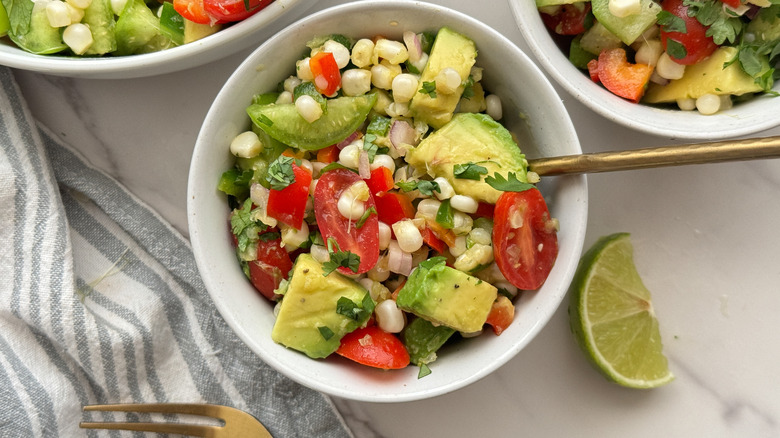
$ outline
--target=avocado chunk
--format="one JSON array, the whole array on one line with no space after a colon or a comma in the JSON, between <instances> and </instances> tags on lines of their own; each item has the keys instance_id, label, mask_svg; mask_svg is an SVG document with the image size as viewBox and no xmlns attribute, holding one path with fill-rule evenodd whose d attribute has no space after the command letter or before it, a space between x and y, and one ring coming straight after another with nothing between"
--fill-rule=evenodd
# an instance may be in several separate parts
<instances>
[{"instance_id":1,"label":"avocado chunk","mask_svg":"<svg viewBox=\"0 0 780 438\"><path fill-rule=\"evenodd\" d=\"M274 341L287 347L300 351L313 358L324 358L337 350L343 336L363 325L369 319L375 304L366 290L356 282L335 272L325 276L321 265L308 254L301 254L297 259L290 276L288 287L284 293L271 335Z\"/></svg>"},{"instance_id":2,"label":"avocado chunk","mask_svg":"<svg viewBox=\"0 0 780 438\"><path fill-rule=\"evenodd\" d=\"M656 103L675 102L682 99L693 98L695 99L705 94L728 95L739 95L762 91L762 87L750 76L742 70L738 63L733 63L724 68L724 64L734 59L737 55L739 49L732 47L721 47L707 58L699 63L686 67L684 75L681 79L673 80L665 86L651 83L643 99L647 103ZM769 68L768 61L764 60L765 70Z\"/></svg>"},{"instance_id":3,"label":"avocado chunk","mask_svg":"<svg viewBox=\"0 0 780 438\"><path fill-rule=\"evenodd\" d=\"M428 364L436 360L436 351L456 332L452 328L441 325L435 325L428 321L422 318L415 318L407 325L401 333L401 338L410 356L410 362L416 365Z\"/></svg>"},{"instance_id":4,"label":"avocado chunk","mask_svg":"<svg viewBox=\"0 0 780 438\"><path fill-rule=\"evenodd\" d=\"M449 122L465 88L463 84L468 78L477 56L476 46L471 39L446 27L442 27L439 31L433 44L428 61L421 75L420 84L435 82L437 75L446 68L452 68L460 75L461 84L454 93L448 94L438 92L429 94L417 92L410 103L410 111L417 120L422 121L435 128L439 128Z\"/></svg>"},{"instance_id":5,"label":"avocado chunk","mask_svg":"<svg viewBox=\"0 0 780 438\"><path fill-rule=\"evenodd\" d=\"M493 303L497 297L497 289L490 284L446 265L446 259L442 257L435 257L421 263L412 273L398 294L396 302L399 308L412 313L437 325L442 325L464 333L472 333L480 331L484 325Z\"/></svg>"},{"instance_id":6,"label":"avocado chunk","mask_svg":"<svg viewBox=\"0 0 780 438\"><path fill-rule=\"evenodd\" d=\"M640 12L636 14L632 14L625 17L618 17L612 14L609 10L609 0L592 0L592 10L595 17L604 27L621 39L625 44L630 45L651 26L656 23L658 13L662 10L661 6L653 0L640 0Z\"/></svg>"},{"instance_id":7,"label":"avocado chunk","mask_svg":"<svg viewBox=\"0 0 780 438\"><path fill-rule=\"evenodd\" d=\"M377 98L375 94L367 94L362 96L352 97L340 97L327 100L327 112L314 122L309 123L301 116L293 103L285 104L251 105L247 108L247 112L255 125L264 131L273 138L285 144L298 149L307 150L317 150L340 142L345 139L362 125L375 103Z\"/></svg>"},{"instance_id":8,"label":"avocado chunk","mask_svg":"<svg viewBox=\"0 0 780 438\"><path fill-rule=\"evenodd\" d=\"M509 172L515 173L519 181L526 182L526 171L527 161L509 131L486 114L459 113L447 124L427 137L416 147L407 151L406 161L419 172L424 172L433 177L444 177L453 187L456 193L469 196L478 200L494 204L502 193L484 182L484 175L478 180L454 178L454 166L458 164L474 163L486 168L489 176L498 173L506 177Z\"/></svg>"}]
</instances>

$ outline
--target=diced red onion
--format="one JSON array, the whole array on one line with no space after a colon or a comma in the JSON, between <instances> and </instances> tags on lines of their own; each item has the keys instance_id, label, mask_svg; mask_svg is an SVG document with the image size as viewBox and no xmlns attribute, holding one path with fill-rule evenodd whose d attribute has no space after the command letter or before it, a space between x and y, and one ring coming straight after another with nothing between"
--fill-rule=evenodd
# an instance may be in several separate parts
<instances>
[{"instance_id":1,"label":"diced red onion","mask_svg":"<svg viewBox=\"0 0 780 438\"><path fill-rule=\"evenodd\" d=\"M355 131L342 141L336 144L336 147L340 150L342 149L351 143L358 138L360 132L356 131Z\"/></svg>"},{"instance_id":2,"label":"diced red onion","mask_svg":"<svg viewBox=\"0 0 780 438\"><path fill-rule=\"evenodd\" d=\"M358 156L358 172L360 177L364 179L370 178L370 164L368 155L365 151L361 149Z\"/></svg>"},{"instance_id":3,"label":"diced red onion","mask_svg":"<svg viewBox=\"0 0 780 438\"><path fill-rule=\"evenodd\" d=\"M403 39L407 48L408 53L410 62L415 63L420 59L422 55L422 51L421 42L418 34L411 31L406 31L403 35Z\"/></svg>"},{"instance_id":4,"label":"diced red onion","mask_svg":"<svg viewBox=\"0 0 780 438\"><path fill-rule=\"evenodd\" d=\"M406 144L416 146L417 144L417 138L416 131L408 122L401 120L395 120L391 125L388 136L391 143L398 151L402 144Z\"/></svg>"},{"instance_id":5,"label":"diced red onion","mask_svg":"<svg viewBox=\"0 0 780 438\"><path fill-rule=\"evenodd\" d=\"M266 210L269 195L270 191L258 183L253 183L250 188L250 197L253 203L264 211Z\"/></svg>"},{"instance_id":6,"label":"diced red onion","mask_svg":"<svg viewBox=\"0 0 780 438\"><path fill-rule=\"evenodd\" d=\"M399 274L407 276L411 273L412 267L412 255L401 250L396 241L392 241L388 250L388 270Z\"/></svg>"}]
</instances>

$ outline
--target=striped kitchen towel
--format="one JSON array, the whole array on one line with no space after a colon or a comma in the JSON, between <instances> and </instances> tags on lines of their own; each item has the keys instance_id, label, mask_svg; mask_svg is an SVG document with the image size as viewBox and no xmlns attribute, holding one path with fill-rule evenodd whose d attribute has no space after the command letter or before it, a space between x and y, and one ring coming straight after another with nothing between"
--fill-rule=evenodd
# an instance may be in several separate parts
<instances>
[{"instance_id":1,"label":"striped kitchen towel","mask_svg":"<svg viewBox=\"0 0 780 438\"><path fill-rule=\"evenodd\" d=\"M156 214L115 181L88 164L32 118L9 68L0 68L0 257L0 437L144 436L127 432L83 431L78 428L79 421L149 420L147 414L83 413L81 407L90 403L175 402L226 404L249 412L265 424L274 437L342 437L351 435L329 399L278 374L254 355L231 331L212 304L197 271L189 243Z\"/></svg>"}]
</instances>

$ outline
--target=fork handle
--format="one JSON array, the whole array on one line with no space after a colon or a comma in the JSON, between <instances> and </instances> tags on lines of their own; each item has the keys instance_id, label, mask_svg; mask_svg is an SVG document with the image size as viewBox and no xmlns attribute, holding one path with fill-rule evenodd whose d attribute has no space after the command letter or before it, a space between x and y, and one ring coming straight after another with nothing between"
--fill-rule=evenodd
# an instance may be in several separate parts
<instances>
[{"instance_id":1,"label":"fork handle","mask_svg":"<svg viewBox=\"0 0 780 438\"><path fill-rule=\"evenodd\" d=\"M673 166L771 158L780 158L780 135L771 137L691 144L683 145L575 155L533 159L528 160L530 170L542 176L591 173Z\"/></svg>"}]
</instances>

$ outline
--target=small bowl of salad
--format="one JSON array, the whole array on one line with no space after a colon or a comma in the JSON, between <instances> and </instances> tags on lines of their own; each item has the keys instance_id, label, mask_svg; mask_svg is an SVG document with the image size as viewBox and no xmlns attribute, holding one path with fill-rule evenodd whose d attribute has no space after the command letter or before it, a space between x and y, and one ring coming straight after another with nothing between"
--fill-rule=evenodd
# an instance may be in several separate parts
<instances>
[{"instance_id":1,"label":"small bowl of salad","mask_svg":"<svg viewBox=\"0 0 780 438\"><path fill-rule=\"evenodd\" d=\"M650 134L671 138L712 140L752 134L779 125L780 121L775 115L780 107L777 67L780 60L780 6L769 0L546 0L527 1L512 0L510 4L525 39L548 74L583 104L613 121Z\"/></svg>"},{"instance_id":2,"label":"small bowl of salad","mask_svg":"<svg viewBox=\"0 0 780 438\"><path fill-rule=\"evenodd\" d=\"M62 76L89 78L122 79L170 73L208 63L249 47L257 41L257 37L291 12L304 10L314 3L297 0L176 0L155 1L134 0L3 0L0 4L0 64L21 69Z\"/></svg>"},{"instance_id":3,"label":"small bowl of salad","mask_svg":"<svg viewBox=\"0 0 780 438\"><path fill-rule=\"evenodd\" d=\"M350 3L321 11L288 27L254 51L227 81L208 112L194 149L188 188L188 215L190 235L199 270L219 312L249 348L282 373L307 386L341 398L380 402L419 400L452 391L483 378L514 357L542 329L563 299L578 261L586 229L587 189L584 176L540 178L527 170L527 158L580 153L580 146L571 122L551 84L523 52L491 28L459 12L426 3L394 0Z\"/></svg>"}]
</instances>

